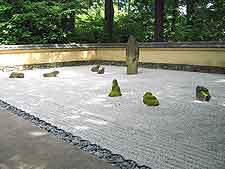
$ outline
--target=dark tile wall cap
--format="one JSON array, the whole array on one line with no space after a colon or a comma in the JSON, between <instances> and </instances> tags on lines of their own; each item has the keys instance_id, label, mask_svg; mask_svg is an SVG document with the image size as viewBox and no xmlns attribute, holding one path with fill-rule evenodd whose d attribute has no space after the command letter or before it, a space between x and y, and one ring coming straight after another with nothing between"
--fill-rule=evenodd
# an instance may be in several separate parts
<instances>
[{"instance_id":1,"label":"dark tile wall cap","mask_svg":"<svg viewBox=\"0 0 225 169\"><path fill-rule=\"evenodd\" d=\"M78 48L82 49L103 48L125 48L127 47L127 43L93 43L85 44L72 43L68 44L40 44L20 45L0 45L0 50L22 50L41 49L74 49ZM223 42L213 41L210 41L206 42L152 42L142 43L138 43L138 46L141 48L225 48L225 41Z\"/></svg>"}]
</instances>

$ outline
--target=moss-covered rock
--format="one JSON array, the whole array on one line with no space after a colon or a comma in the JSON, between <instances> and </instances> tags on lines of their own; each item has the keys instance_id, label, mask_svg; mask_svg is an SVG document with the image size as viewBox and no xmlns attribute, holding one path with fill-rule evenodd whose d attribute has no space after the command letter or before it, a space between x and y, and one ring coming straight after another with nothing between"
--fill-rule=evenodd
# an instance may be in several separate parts
<instances>
[{"instance_id":1,"label":"moss-covered rock","mask_svg":"<svg viewBox=\"0 0 225 169\"><path fill-rule=\"evenodd\" d=\"M103 66L101 69L100 67L97 73L100 74L104 74L105 69L104 68Z\"/></svg>"},{"instance_id":2,"label":"moss-covered rock","mask_svg":"<svg viewBox=\"0 0 225 169\"><path fill-rule=\"evenodd\" d=\"M143 97L143 103L147 105L148 106L158 106L159 104L159 103L158 99L154 96L153 96L151 92L146 92Z\"/></svg>"},{"instance_id":3,"label":"moss-covered rock","mask_svg":"<svg viewBox=\"0 0 225 169\"><path fill-rule=\"evenodd\" d=\"M9 77L10 78L24 78L24 73L14 72L12 72Z\"/></svg>"},{"instance_id":4,"label":"moss-covered rock","mask_svg":"<svg viewBox=\"0 0 225 169\"><path fill-rule=\"evenodd\" d=\"M111 97L113 97L122 96L120 88L116 79L114 79L112 83L112 89L108 96Z\"/></svg>"},{"instance_id":5,"label":"moss-covered rock","mask_svg":"<svg viewBox=\"0 0 225 169\"><path fill-rule=\"evenodd\" d=\"M208 89L202 86L197 86L196 89L196 100L203 101L209 101L211 97L209 93Z\"/></svg>"},{"instance_id":6,"label":"moss-covered rock","mask_svg":"<svg viewBox=\"0 0 225 169\"><path fill-rule=\"evenodd\" d=\"M54 71L52 72L43 74L43 77L56 77L59 73L59 71Z\"/></svg>"},{"instance_id":7,"label":"moss-covered rock","mask_svg":"<svg viewBox=\"0 0 225 169\"><path fill-rule=\"evenodd\" d=\"M92 72L98 72L100 67L100 65L96 65L97 66L93 66L91 69Z\"/></svg>"}]
</instances>

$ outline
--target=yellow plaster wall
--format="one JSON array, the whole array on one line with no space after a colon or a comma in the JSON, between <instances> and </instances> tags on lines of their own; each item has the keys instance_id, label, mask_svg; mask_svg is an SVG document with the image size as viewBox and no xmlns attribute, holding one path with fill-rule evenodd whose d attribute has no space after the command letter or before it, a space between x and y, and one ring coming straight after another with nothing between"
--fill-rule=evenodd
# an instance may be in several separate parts
<instances>
[{"instance_id":1,"label":"yellow plaster wall","mask_svg":"<svg viewBox=\"0 0 225 169\"><path fill-rule=\"evenodd\" d=\"M33 50L19 50L1 51L0 54L0 66L16 65L31 64L49 63L60 62L76 61L89 60L96 60L96 51L94 50L87 50L73 49L65 50L53 49L55 50L49 49L37 49Z\"/></svg>"},{"instance_id":2,"label":"yellow plaster wall","mask_svg":"<svg viewBox=\"0 0 225 169\"><path fill-rule=\"evenodd\" d=\"M180 64L201 65L224 67L225 67L225 49L221 48L142 48L144 49L140 49L140 59L139 57L140 62L151 63L161 63Z\"/></svg>"},{"instance_id":3,"label":"yellow plaster wall","mask_svg":"<svg viewBox=\"0 0 225 169\"><path fill-rule=\"evenodd\" d=\"M80 49L40 49L18 50L0 50L0 66L13 65L33 64L48 63L60 62L77 61L99 60L114 61L125 61L126 53L126 48L98 48ZM140 52L139 61L146 63L158 63L181 64L204 65L212 66L225 67L225 48L140 48Z\"/></svg>"},{"instance_id":4,"label":"yellow plaster wall","mask_svg":"<svg viewBox=\"0 0 225 169\"><path fill-rule=\"evenodd\" d=\"M97 48L96 50L97 60L115 61L125 61L126 55L126 49L124 48Z\"/></svg>"}]
</instances>

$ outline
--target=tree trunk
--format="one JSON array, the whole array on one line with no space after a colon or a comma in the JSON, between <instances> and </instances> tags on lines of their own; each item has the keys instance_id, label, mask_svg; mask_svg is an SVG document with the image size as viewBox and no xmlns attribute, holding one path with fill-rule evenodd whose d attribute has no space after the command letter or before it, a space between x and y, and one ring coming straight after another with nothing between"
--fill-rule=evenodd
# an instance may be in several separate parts
<instances>
[{"instance_id":1,"label":"tree trunk","mask_svg":"<svg viewBox=\"0 0 225 169\"><path fill-rule=\"evenodd\" d=\"M164 0L155 0L155 25L154 40L157 41L163 41L163 34L164 26L163 28L164 18Z\"/></svg>"},{"instance_id":2,"label":"tree trunk","mask_svg":"<svg viewBox=\"0 0 225 169\"><path fill-rule=\"evenodd\" d=\"M68 32L66 33L71 32L73 32L75 28L75 24L74 26L75 22L75 13L74 12L69 15L67 15L63 16L61 22L63 23L61 23L63 27L64 32Z\"/></svg>"},{"instance_id":3,"label":"tree trunk","mask_svg":"<svg viewBox=\"0 0 225 169\"><path fill-rule=\"evenodd\" d=\"M190 18L191 18L194 12L194 0L186 0L187 6L187 17Z\"/></svg>"},{"instance_id":4,"label":"tree trunk","mask_svg":"<svg viewBox=\"0 0 225 169\"><path fill-rule=\"evenodd\" d=\"M131 3L130 5L131 1L130 3L131 0L128 0L128 15L130 12L130 7Z\"/></svg>"},{"instance_id":5,"label":"tree trunk","mask_svg":"<svg viewBox=\"0 0 225 169\"><path fill-rule=\"evenodd\" d=\"M172 16L172 21L171 30L174 35L176 31L176 22L178 14L178 6L179 8L178 0L174 0L173 9L172 14L173 18Z\"/></svg>"},{"instance_id":6,"label":"tree trunk","mask_svg":"<svg viewBox=\"0 0 225 169\"><path fill-rule=\"evenodd\" d=\"M197 15L197 11L199 0L187 0L186 5L187 3L187 16L188 22L190 25L194 25L194 20L195 20L197 16L195 15Z\"/></svg>"},{"instance_id":7,"label":"tree trunk","mask_svg":"<svg viewBox=\"0 0 225 169\"><path fill-rule=\"evenodd\" d=\"M114 15L113 0L105 0L105 28L106 38L107 42L112 42L113 32L114 23L113 25L114 18Z\"/></svg>"},{"instance_id":8,"label":"tree trunk","mask_svg":"<svg viewBox=\"0 0 225 169\"><path fill-rule=\"evenodd\" d=\"M120 0L117 1L118 5L118 10L120 11L121 10L120 1Z\"/></svg>"},{"instance_id":9,"label":"tree trunk","mask_svg":"<svg viewBox=\"0 0 225 169\"><path fill-rule=\"evenodd\" d=\"M197 33L199 30L198 26L196 25L198 24L197 21L197 16L198 18L197 14L199 5L199 0L186 0L187 8L187 25L189 26L190 34L191 32L192 36L190 36L188 40L191 41L193 41L198 40L198 36Z\"/></svg>"}]
</instances>

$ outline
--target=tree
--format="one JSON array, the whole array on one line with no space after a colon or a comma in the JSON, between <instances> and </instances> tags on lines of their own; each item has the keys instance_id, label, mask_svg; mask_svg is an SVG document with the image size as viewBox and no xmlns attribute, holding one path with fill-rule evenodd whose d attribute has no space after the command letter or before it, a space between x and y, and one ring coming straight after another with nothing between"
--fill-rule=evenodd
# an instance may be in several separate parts
<instances>
[{"instance_id":1,"label":"tree","mask_svg":"<svg viewBox=\"0 0 225 169\"><path fill-rule=\"evenodd\" d=\"M164 25L163 27L164 19L164 0L155 0L155 25L154 40L157 41L163 41L163 37Z\"/></svg>"},{"instance_id":2,"label":"tree","mask_svg":"<svg viewBox=\"0 0 225 169\"><path fill-rule=\"evenodd\" d=\"M128 15L130 12L131 4L131 0L128 0Z\"/></svg>"},{"instance_id":3,"label":"tree","mask_svg":"<svg viewBox=\"0 0 225 169\"><path fill-rule=\"evenodd\" d=\"M199 1L200 0L186 0L187 6L187 17L189 24L193 26L194 22L195 18L196 20L196 14L198 9L199 3L198 5Z\"/></svg>"},{"instance_id":4,"label":"tree","mask_svg":"<svg viewBox=\"0 0 225 169\"><path fill-rule=\"evenodd\" d=\"M0 44L27 44L31 43L38 44L61 43L85 43L108 42L126 42L130 34L134 35L138 41L142 42L157 41L225 41L225 0L169 0L165 1L159 0L114 0L114 6L119 4L121 9L114 12L112 0L22 0L0 0Z\"/></svg>"},{"instance_id":5,"label":"tree","mask_svg":"<svg viewBox=\"0 0 225 169\"><path fill-rule=\"evenodd\" d=\"M178 15L179 0L174 0L173 4L172 15L171 31L174 35L175 34L176 28L176 23Z\"/></svg>"},{"instance_id":6,"label":"tree","mask_svg":"<svg viewBox=\"0 0 225 169\"><path fill-rule=\"evenodd\" d=\"M113 36L114 20L114 13L113 0L105 0L105 25L106 41L108 42L112 42Z\"/></svg>"}]
</instances>

